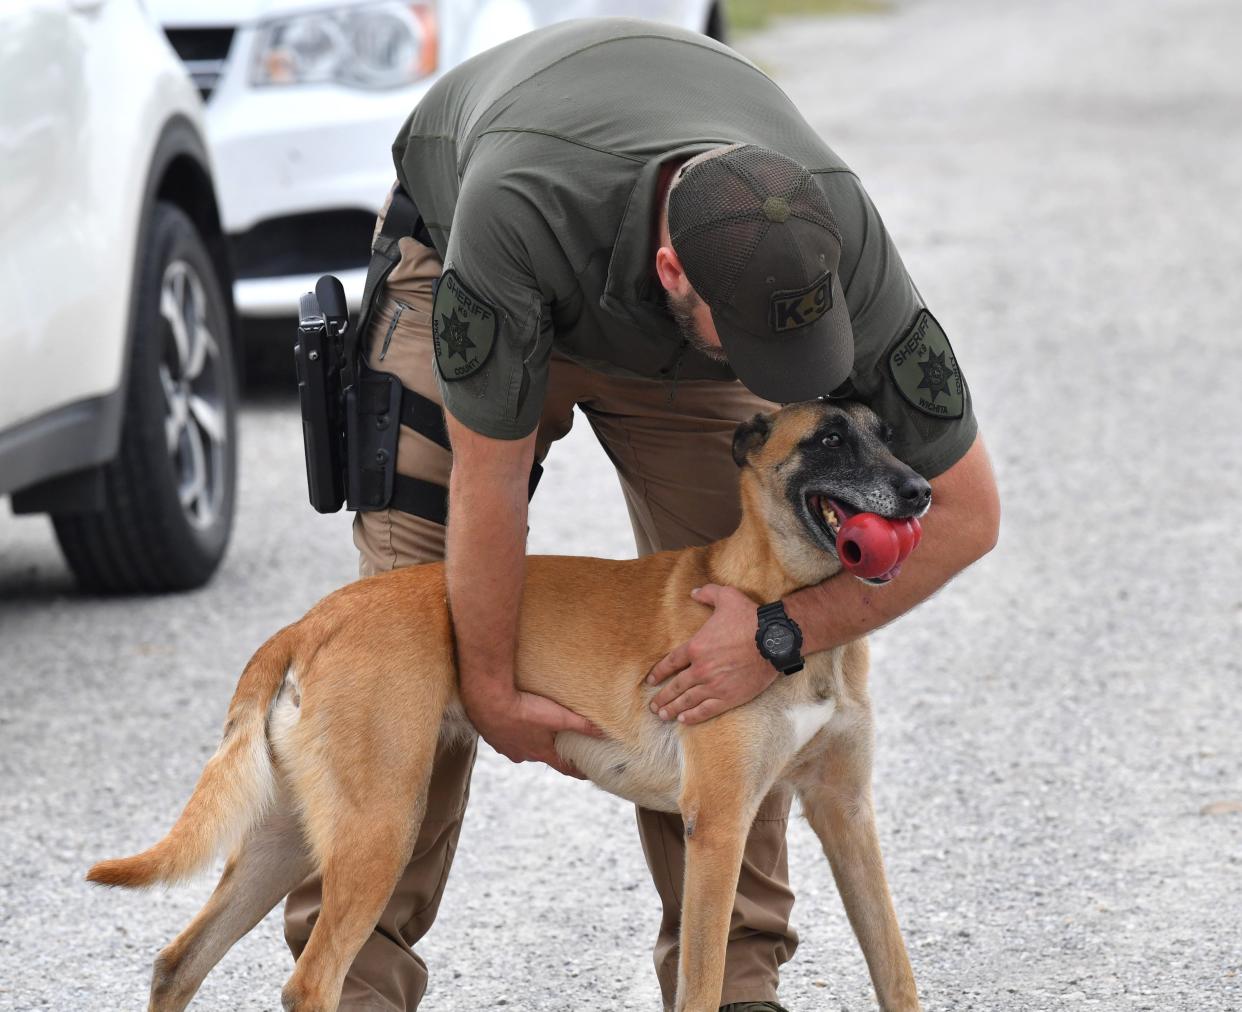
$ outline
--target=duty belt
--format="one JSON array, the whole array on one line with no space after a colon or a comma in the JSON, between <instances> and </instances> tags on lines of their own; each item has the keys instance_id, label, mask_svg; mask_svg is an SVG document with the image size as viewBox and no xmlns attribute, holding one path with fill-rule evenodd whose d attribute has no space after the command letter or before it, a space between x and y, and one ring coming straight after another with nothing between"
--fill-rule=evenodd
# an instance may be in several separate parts
<instances>
[{"instance_id":1,"label":"duty belt","mask_svg":"<svg viewBox=\"0 0 1242 1012\"><path fill-rule=\"evenodd\" d=\"M356 345L359 340L368 341L367 328L386 279L401 259L399 240L408 236L430 248L434 244L414 202L400 186L396 186L381 228L374 240L357 323L346 335L345 369L356 363L357 375L343 377L351 398L357 399L353 410L346 413L351 423L347 438L351 460L349 471L349 499L351 508L362 510L394 509L444 525L447 520L447 489L440 484L396 473L396 455L400 425L405 425L446 449L451 449L441 405L402 385L395 375L370 368ZM528 498L533 495L543 472L538 461L533 465L528 484Z\"/></svg>"}]
</instances>

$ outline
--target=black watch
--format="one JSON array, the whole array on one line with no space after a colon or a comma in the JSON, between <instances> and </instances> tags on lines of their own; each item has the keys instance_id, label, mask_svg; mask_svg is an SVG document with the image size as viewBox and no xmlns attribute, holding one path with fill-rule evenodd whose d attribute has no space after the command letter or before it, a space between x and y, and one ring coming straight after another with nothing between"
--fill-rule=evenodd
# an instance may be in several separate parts
<instances>
[{"instance_id":1,"label":"black watch","mask_svg":"<svg viewBox=\"0 0 1242 1012\"><path fill-rule=\"evenodd\" d=\"M758 650L781 674L790 675L803 669L804 662L800 652L803 642L801 629L786 613L782 602L778 601L758 607L758 627L755 639Z\"/></svg>"}]
</instances>

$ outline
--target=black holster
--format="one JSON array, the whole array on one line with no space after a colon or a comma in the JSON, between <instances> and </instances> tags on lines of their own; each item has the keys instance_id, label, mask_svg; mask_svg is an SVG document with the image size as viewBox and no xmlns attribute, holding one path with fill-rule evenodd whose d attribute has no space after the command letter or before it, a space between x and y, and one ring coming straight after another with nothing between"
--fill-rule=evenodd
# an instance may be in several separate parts
<instances>
[{"instance_id":1,"label":"black holster","mask_svg":"<svg viewBox=\"0 0 1242 1012\"><path fill-rule=\"evenodd\" d=\"M399 239L408 236L431 247L431 238L411 198L397 186L374 244L356 325L350 326L339 281L329 275L319 279L315 295L303 296L296 354L311 505L320 512L337 512L343 503L352 511L372 511L393 508L443 524L447 522L447 489L434 483L396 473L399 428L403 423L448 450L450 446L441 406L402 385L397 376L373 369L366 364L367 329L385 282L400 259ZM529 495L533 493L543 469L535 463L529 485Z\"/></svg>"},{"instance_id":2,"label":"black holster","mask_svg":"<svg viewBox=\"0 0 1242 1012\"><path fill-rule=\"evenodd\" d=\"M373 510L386 508L392 498L399 427L400 410L403 388L397 377L391 374L376 372L360 362L355 383L346 393L347 497L349 508L355 510Z\"/></svg>"},{"instance_id":3,"label":"black holster","mask_svg":"<svg viewBox=\"0 0 1242 1012\"><path fill-rule=\"evenodd\" d=\"M399 239L410 235L430 245L430 237L412 200L398 187L394 192L381 229L373 243L360 311L354 321L349 320L343 289L337 278L327 274L318 280L315 292L301 297L298 337L294 350L298 378L309 495L312 506L321 513L337 512L344 504L351 510L377 510L387 508L393 500L396 482L395 463L404 396L425 402L421 413L443 428L439 407L403 388L397 377L370 369L365 362L367 327L387 277L400 260ZM442 502L430 512L442 523L444 511Z\"/></svg>"}]
</instances>

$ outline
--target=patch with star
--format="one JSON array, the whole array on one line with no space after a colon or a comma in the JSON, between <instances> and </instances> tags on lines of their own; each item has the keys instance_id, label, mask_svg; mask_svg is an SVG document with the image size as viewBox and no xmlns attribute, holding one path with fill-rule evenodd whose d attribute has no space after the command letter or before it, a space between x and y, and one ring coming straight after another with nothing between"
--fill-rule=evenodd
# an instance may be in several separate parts
<instances>
[{"instance_id":1,"label":"patch with star","mask_svg":"<svg viewBox=\"0 0 1242 1012\"><path fill-rule=\"evenodd\" d=\"M449 381L463 379L477 372L486 362L494 346L499 316L494 307L473 293L450 268L442 275L436 287L432 312L432 333L437 366L443 378Z\"/></svg>"},{"instance_id":2,"label":"patch with star","mask_svg":"<svg viewBox=\"0 0 1242 1012\"><path fill-rule=\"evenodd\" d=\"M964 414L965 394L961 375L948 339L940 325L925 308L919 313L910 329L889 355L889 368L896 386L906 400L923 413L943 419L959 419Z\"/></svg>"}]
</instances>

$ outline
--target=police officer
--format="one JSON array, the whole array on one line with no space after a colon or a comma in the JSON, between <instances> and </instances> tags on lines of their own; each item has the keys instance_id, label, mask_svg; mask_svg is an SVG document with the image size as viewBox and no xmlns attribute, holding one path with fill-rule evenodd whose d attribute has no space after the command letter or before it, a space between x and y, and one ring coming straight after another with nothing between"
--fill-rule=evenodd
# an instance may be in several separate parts
<instances>
[{"instance_id":1,"label":"police officer","mask_svg":"<svg viewBox=\"0 0 1242 1012\"><path fill-rule=\"evenodd\" d=\"M363 340L369 366L397 376L414 402L443 405L447 433L418 410L402 416L396 481L417 494L394 496L394 508L357 514L354 530L363 575L445 557L464 704L484 740L514 762L537 760L573 775L552 746L556 731L596 732L583 717L514 686L513 664L532 468L569 429L577 405L617 468L640 553L699 545L730 533L740 516L730 438L737 423L774 405L834 393L864 400L894 427L896 454L932 480L934 500L921 550L882 592L847 577L798 591L781 603L803 632L805 653L845 644L907 611L992 547L998 527L997 496L965 382L943 329L927 311L859 180L820 139L771 80L732 50L699 35L633 20L597 19L544 28L489 51L444 75L407 119L394 145L399 200L411 197L421 220L393 243L395 265L377 295ZM449 745L437 757L426 816L407 871L346 979L342 1010L414 1010L427 987L426 967L411 949L435 918L466 804L474 746ZM747 844L728 946L722 1002L733 1011L777 1010L778 969L795 951L784 842L790 797L777 792L763 802ZM649 679L663 684L653 705L663 720L701 721L752 699L779 675L756 646L757 604L734 588L709 585L696 593L714 612L697 634L654 665ZM654 959L666 1007L674 1000L684 852L683 827L677 815L638 810L639 834L664 911ZM285 933L296 956L307 941L319 904L319 883L311 879L289 897Z\"/></svg>"}]
</instances>

